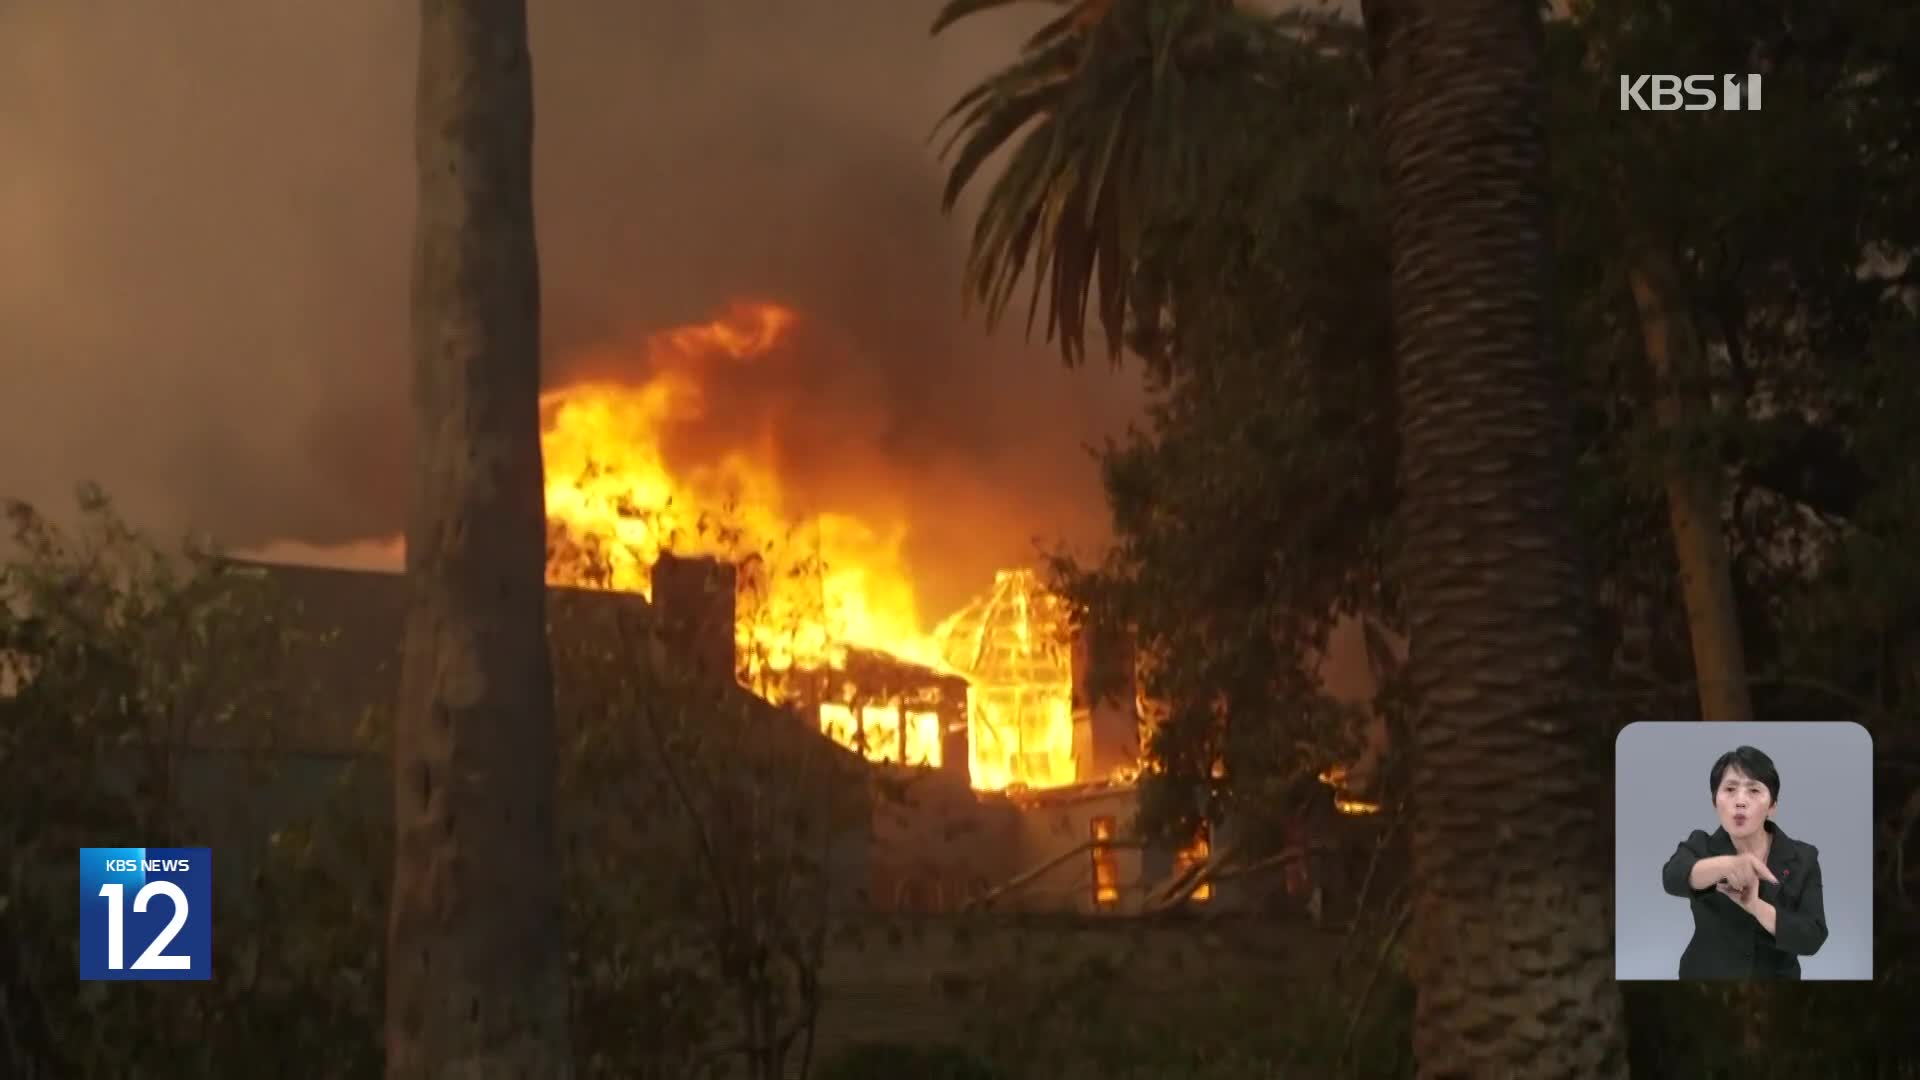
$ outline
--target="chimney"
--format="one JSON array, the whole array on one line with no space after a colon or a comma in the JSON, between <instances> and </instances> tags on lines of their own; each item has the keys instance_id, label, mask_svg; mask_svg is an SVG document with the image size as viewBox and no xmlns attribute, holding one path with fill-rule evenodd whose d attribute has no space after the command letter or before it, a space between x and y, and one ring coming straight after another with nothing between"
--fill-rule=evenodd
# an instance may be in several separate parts
<instances>
[{"instance_id":1,"label":"chimney","mask_svg":"<svg viewBox=\"0 0 1920 1080\"><path fill-rule=\"evenodd\" d=\"M730 683L736 680L736 569L732 564L713 557L683 557L663 553L652 569L652 596L655 616L668 640L672 642L698 678Z\"/></svg>"}]
</instances>

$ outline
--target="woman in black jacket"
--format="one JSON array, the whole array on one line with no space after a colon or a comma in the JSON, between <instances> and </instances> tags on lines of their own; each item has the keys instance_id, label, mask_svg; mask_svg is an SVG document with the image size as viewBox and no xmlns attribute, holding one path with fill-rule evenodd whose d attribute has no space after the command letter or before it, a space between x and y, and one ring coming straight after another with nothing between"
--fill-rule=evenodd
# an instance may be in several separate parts
<instances>
[{"instance_id":1,"label":"woman in black jacket","mask_svg":"<svg viewBox=\"0 0 1920 1080\"><path fill-rule=\"evenodd\" d=\"M1721 827L1710 835L1698 829L1679 845L1662 872L1666 892L1690 900L1696 932L1679 961L1681 979L1800 979L1799 957L1816 953L1827 937L1817 848L1787 836L1772 820L1778 805L1780 778L1771 758L1755 748L1743 746L1719 757L1710 773L1710 790Z\"/></svg>"}]
</instances>

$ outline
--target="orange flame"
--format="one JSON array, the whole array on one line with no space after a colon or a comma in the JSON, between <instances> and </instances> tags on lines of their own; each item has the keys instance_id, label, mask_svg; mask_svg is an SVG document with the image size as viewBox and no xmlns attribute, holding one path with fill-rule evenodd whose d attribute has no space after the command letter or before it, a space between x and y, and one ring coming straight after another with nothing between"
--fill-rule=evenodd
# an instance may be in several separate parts
<instances>
[{"instance_id":1,"label":"orange flame","mask_svg":"<svg viewBox=\"0 0 1920 1080\"><path fill-rule=\"evenodd\" d=\"M736 638L748 673L765 693L764 674L836 664L844 646L860 646L970 679L970 764L977 787L1048 786L1074 782L1070 679L1056 641L1062 614L1027 572L1002 574L993 591L928 635L903 552L909 524L814 511L781 484L772 442L675 469L665 459L662 437L670 425L699 417L707 405L699 376L701 365L759 362L768 356L797 322L796 313L776 305L751 303L708 325L680 327L653 336L643 345L652 375L642 383L587 382L542 395L547 513L556 537L580 560L555 562L555 581L650 592L650 570L663 551L728 559L744 572ZM875 759L939 765L939 726L934 715L868 704L857 719L846 707L828 703L820 709L824 732Z\"/></svg>"},{"instance_id":2,"label":"orange flame","mask_svg":"<svg viewBox=\"0 0 1920 1080\"><path fill-rule=\"evenodd\" d=\"M926 663L935 655L921 631L916 595L903 561L906 522L876 523L837 513L809 513L797 505L767 462L773 455L733 452L674 474L663 453L662 434L671 423L697 418L708 404L687 360L754 360L774 346L796 319L786 308L748 304L711 325L679 328L652 337L645 347L655 361L656 375L638 386L595 381L544 394L547 517L571 542L593 553L604 585L650 593L650 568L662 552L717 556L752 567L749 601L743 605L742 646L772 670L832 661L834 646L859 645Z\"/></svg>"},{"instance_id":3,"label":"orange flame","mask_svg":"<svg viewBox=\"0 0 1920 1080\"><path fill-rule=\"evenodd\" d=\"M1334 766L1319 774L1318 781L1334 789L1334 803L1337 811L1344 814L1359 816L1378 814L1382 808L1379 803L1353 797L1345 787L1349 771L1343 766Z\"/></svg>"},{"instance_id":4,"label":"orange flame","mask_svg":"<svg viewBox=\"0 0 1920 1080\"><path fill-rule=\"evenodd\" d=\"M1045 590L1033 570L998 572L993 589L943 621L936 633L945 667L969 679L969 763L976 785L997 789L1019 786L1045 788L1076 783L1070 656L1066 639L1067 612L1063 601Z\"/></svg>"}]
</instances>

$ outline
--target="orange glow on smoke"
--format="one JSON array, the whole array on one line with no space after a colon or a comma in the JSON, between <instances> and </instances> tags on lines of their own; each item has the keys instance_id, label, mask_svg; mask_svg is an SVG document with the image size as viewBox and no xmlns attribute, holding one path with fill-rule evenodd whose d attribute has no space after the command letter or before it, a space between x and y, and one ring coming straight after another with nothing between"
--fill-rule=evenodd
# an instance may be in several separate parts
<instances>
[{"instance_id":1,"label":"orange glow on smoke","mask_svg":"<svg viewBox=\"0 0 1920 1080\"><path fill-rule=\"evenodd\" d=\"M806 513L761 456L736 450L676 474L667 466L660 435L671 423L695 419L708 407L692 361L750 362L770 349L796 320L790 310L765 304L746 305L711 325L673 329L649 339L648 350L675 354L649 381L633 385L594 381L543 395L547 514L557 531L590 555L593 570L582 575L577 564L555 566L562 581L595 576L610 587L650 592L650 569L662 551L717 556L742 565L745 576L740 644L755 663L776 671L829 662L837 645L860 645L925 663L933 656L902 556L906 522L873 522L833 513ZM758 573L744 568L757 557Z\"/></svg>"},{"instance_id":2,"label":"orange glow on smoke","mask_svg":"<svg viewBox=\"0 0 1920 1080\"><path fill-rule=\"evenodd\" d=\"M970 765L977 788L1049 787L1074 782L1070 678L1057 637L1064 628L1064 611L1029 572L1002 573L993 590L929 634L903 554L911 523L818 511L781 481L775 443L733 449L710 461L668 464L662 436L672 425L699 418L709 406L700 375L716 365L778 362L771 354L799 321L797 313L776 304L741 304L711 323L677 328L650 336L643 346L645 365L609 365L652 372L641 382L594 381L565 387L542 396L547 513L558 551L550 569L553 581L649 592L651 568L662 552L722 557L741 569L736 639L747 684L770 696L785 671L836 666L848 645L868 648L970 680ZM933 714L868 703L857 721L846 706L828 703L819 709L823 731L875 759L940 765L940 723Z\"/></svg>"}]
</instances>

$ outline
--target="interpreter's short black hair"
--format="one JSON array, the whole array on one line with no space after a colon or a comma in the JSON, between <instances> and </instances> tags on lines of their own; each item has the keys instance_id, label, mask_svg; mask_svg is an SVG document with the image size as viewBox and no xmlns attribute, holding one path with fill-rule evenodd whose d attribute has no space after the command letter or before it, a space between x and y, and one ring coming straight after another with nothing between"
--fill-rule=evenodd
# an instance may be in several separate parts
<instances>
[{"instance_id":1,"label":"interpreter's short black hair","mask_svg":"<svg viewBox=\"0 0 1920 1080\"><path fill-rule=\"evenodd\" d=\"M1710 776L1710 797L1716 793L1728 769L1735 768L1743 775L1759 782L1768 790L1771 802L1778 802L1781 784L1778 772L1771 758L1759 749L1749 746L1741 746L1720 756L1713 765Z\"/></svg>"}]
</instances>

